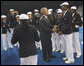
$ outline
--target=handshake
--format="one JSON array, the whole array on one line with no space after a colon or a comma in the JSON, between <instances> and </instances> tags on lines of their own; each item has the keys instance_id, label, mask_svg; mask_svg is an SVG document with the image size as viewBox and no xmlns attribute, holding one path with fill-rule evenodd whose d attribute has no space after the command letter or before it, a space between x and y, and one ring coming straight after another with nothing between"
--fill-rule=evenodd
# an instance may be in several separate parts
<instances>
[{"instance_id":1,"label":"handshake","mask_svg":"<svg viewBox=\"0 0 84 66\"><path fill-rule=\"evenodd\" d=\"M57 32L56 31L58 27L55 25L54 26L52 30L53 32Z\"/></svg>"}]
</instances>

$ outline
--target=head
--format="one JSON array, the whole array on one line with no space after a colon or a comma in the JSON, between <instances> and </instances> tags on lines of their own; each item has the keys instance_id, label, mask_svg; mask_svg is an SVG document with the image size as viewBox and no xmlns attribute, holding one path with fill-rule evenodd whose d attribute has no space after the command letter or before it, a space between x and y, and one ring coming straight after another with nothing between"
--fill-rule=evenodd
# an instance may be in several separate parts
<instances>
[{"instance_id":1,"label":"head","mask_svg":"<svg viewBox=\"0 0 84 66\"><path fill-rule=\"evenodd\" d=\"M57 9L57 13L58 17L62 17L62 10L61 9Z\"/></svg>"},{"instance_id":2,"label":"head","mask_svg":"<svg viewBox=\"0 0 84 66\"><path fill-rule=\"evenodd\" d=\"M14 15L15 12L14 9L10 9L10 14L13 15Z\"/></svg>"},{"instance_id":3,"label":"head","mask_svg":"<svg viewBox=\"0 0 84 66\"><path fill-rule=\"evenodd\" d=\"M76 6L72 6L71 9L72 14L73 13L77 12L77 7Z\"/></svg>"},{"instance_id":4,"label":"head","mask_svg":"<svg viewBox=\"0 0 84 66\"><path fill-rule=\"evenodd\" d=\"M30 20L32 17L32 12L28 12L27 14Z\"/></svg>"},{"instance_id":5,"label":"head","mask_svg":"<svg viewBox=\"0 0 84 66\"><path fill-rule=\"evenodd\" d=\"M62 10L67 10L69 7L69 3L67 2L65 2L60 5Z\"/></svg>"},{"instance_id":6,"label":"head","mask_svg":"<svg viewBox=\"0 0 84 66\"><path fill-rule=\"evenodd\" d=\"M35 13L35 16L38 18L40 18L40 14L39 13Z\"/></svg>"},{"instance_id":7,"label":"head","mask_svg":"<svg viewBox=\"0 0 84 66\"><path fill-rule=\"evenodd\" d=\"M20 16L20 20L22 27L22 28L24 31L28 31L28 24L29 26L28 21L29 17L25 14L21 14Z\"/></svg>"},{"instance_id":8,"label":"head","mask_svg":"<svg viewBox=\"0 0 84 66\"><path fill-rule=\"evenodd\" d=\"M60 8L63 10L67 10L69 6L68 5L64 5Z\"/></svg>"},{"instance_id":9,"label":"head","mask_svg":"<svg viewBox=\"0 0 84 66\"><path fill-rule=\"evenodd\" d=\"M2 15L1 18L2 21L6 21L7 19L6 15Z\"/></svg>"},{"instance_id":10,"label":"head","mask_svg":"<svg viewBox=\"0 0 84 66\"><path fill-rule=\"evenodd\" d=\"M48 9L46 7L42 7L44 8L41 8L41 12L42 14L47 16L48 14Z\"/></svg>"},{"instance_id":11,"label":"head","mask_svg":"<svg viewBox=\"0 0 84 66\"><path fill-rule=\"evenodd\" d=\"M16 15L16 20L20 20L19 15Z\"/></svg>"}]
</instances>

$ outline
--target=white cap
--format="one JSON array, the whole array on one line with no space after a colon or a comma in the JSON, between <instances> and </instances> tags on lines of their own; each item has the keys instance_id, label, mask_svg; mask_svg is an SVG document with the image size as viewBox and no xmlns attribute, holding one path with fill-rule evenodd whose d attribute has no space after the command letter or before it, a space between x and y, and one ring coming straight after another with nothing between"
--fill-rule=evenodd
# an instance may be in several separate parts
<instances>
[{"instance_id":1,"label":"white cap","mask_svg":"<svg viewBox=\"0 0 84 66\"><path fill-rule=\"evenodd\" d=\"M14 9L10 9L10 11L14 11Z\"/></svg>"},{"instance_id":2,"label":"white cap","mask_svg":"<svg viewBox=\"0 0 84 66\"><path fill-rule=\"evenodd\" d=\"M77 9L77 7L76 6L72 6L71 9Z\"/></svg>"},{"instance_id":3,"label":"white cap","mask_svg":"<svg viewBox=\"0 0 84 66\"><path fill-rule=\"evenodd\" d=\"M2 15L1 18L6 18L7 16L6 15Z\"/></svg>"},{"instance_id":4,"label":"white cap","mask_svg":"<svg viewBox=\"0 0 84 66\"><path fill-rule=\"evenodd\" d=\"M32 12L27 12L27 15L32 14Z\"/></svg>"},{"instance_id":5,"label":"white cap","mask_svg":"<svg viewBox=\"0 0 84 66\"><path fill-rule=\"evenodd\" d=\"M39 10L37 9L35 9L34 12L39 12Z\"/></svg>"},{"instance_id":6,"label":"white cap","mask_svg":"<svg viewBox=\"0 0 84 66\"><path fill-rule=\"evenodd\" d=\"M29 17L25 14L21 14L20 17L21 20L29 19Z\"/></svg>"},{"instance_id":7,"label":"white cap","mask_svg":"<svg viewBox=\"0 0 84 66\"><path fill-rule=\"evenodd\" d=\"M62 3L60 6L67 5L69 5L69 3L67 2Z\"/></svg>"},{"instance_id":8,"label":"white cap","mask_svg":"<svg viewBox=\"0 0 84 66\"><path fill-rule=\"evenodd\" d=\"M62 10L61 9L57 9L57 13L62 13Z\"/></svg>"},{"instance_id":9,"label":"white cap","mask_svg":"<svg viewBox=\"0 0 84 66\"><path fill-rule=\"evenodd\" d=\"M16 15L16 17L19 17L21 15Z\"/></svg>"},{"instance_id":10,"label":"white cap","mask_svg":"<svg viewBox=\"0 0 84 66\"><path fill-rule=\"evenodd\" d=\"M53 11L53 9L48 9L49 11Z\"/></svg>"}]
</instances>

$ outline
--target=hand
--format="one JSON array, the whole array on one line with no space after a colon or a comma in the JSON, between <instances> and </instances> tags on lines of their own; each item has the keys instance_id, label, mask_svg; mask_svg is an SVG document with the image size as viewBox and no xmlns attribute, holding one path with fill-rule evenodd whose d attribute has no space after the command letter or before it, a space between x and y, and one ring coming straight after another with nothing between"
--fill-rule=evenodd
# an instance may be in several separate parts
<instances>
[{"instance_id":1,"label":"hand","mask_svg":"<svg viewBox=\"0 0 84 66\"><path fill-rule=\"evenodd\" d=\"M57 33L60 35L63 33L60 31Z\"/></svg>"},{"instance_id":2,"label":"hand","mask_svg":"<svg viewBox=\"0 0 84 66\"><path fill-rule=\"evenodd\" d=\"M56 28L53 28L52 31L55 32L56 30Z\"/></svg>"}]
</instances>

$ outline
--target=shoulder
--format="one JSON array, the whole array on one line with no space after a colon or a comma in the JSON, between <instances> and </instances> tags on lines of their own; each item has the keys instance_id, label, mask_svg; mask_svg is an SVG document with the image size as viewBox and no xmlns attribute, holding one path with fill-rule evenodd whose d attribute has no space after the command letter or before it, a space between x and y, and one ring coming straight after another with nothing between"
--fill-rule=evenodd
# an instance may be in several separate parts
<instances>
[{"instance_id":1,"label":"shoulder","mask_svg":"<svg viewBox=\"0 0 84 66\"><path fill-rule=\"evenodd\" d=\"M29 25L29 28L34 29L35 29L37 28L33 25Z\"/></svg>"}]
</instances>

